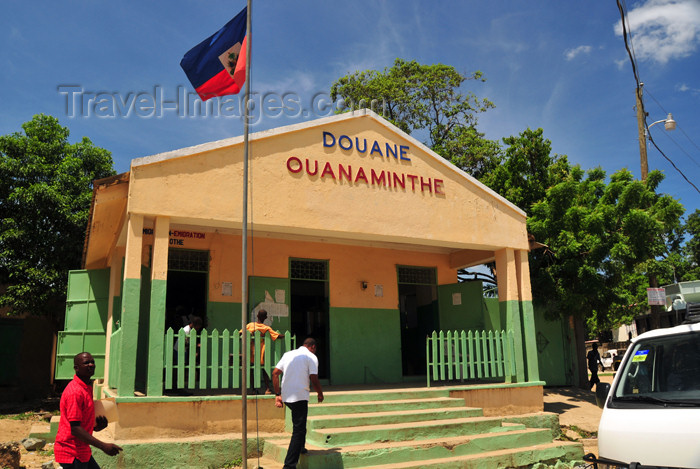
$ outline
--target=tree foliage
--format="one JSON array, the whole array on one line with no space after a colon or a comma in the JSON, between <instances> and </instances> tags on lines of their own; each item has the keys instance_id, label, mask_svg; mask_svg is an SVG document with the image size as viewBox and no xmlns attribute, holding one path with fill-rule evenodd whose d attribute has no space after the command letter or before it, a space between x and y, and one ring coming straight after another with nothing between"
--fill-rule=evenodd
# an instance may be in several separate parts
<instances>
[{"instance_id":1,"label":"tree foliage","mask_svg":"<svg viewBox=\"0 0 700 469\"><path fill-rule=\"evenodd\" d=\"M461 90L466 81L485 81L480 71L467 75L461 74L453 67L441 64L423 65L415 61L407 61L397 58L393 66L382 71L370 70L356 72L340 78L331 86L331 100L342 98L348 108L368 107L381 114L404 132L410 134L417 131L425 135L424 143L449 161L478 178L496 166L499 158L499 144L489 140L476 130L477 115L495 106L487 99L480 99L474 93Z\"/></svg>"},{"instance_id":2,"label":"tree foliage","mask_svg":"<svg viewBox=\"0 0 700 469\"><path fill-rule=\"evenodd\" d=\"M679 280L687 281L700 279L700 209L696 209L688 218L683 230L687 234L691 236L683 248L683 254L678 263L678 270L674 272Z\"/></svg>"},{"instance_id":3,"label":"tree foliage","mask_svg":"<svg viewBox=\"0 0 700 469\"><path fill-rule=\"evenodd\" d=\"M661 274L670 251L668 241L677 237L683 208L678 201L669 196L655 192L664 175L657 171L651 172L646 181L635 180L630 172L624 169L614 173L606 185L606 173L599 168L588 171L586 177L581 170L572 171L570 176L548 189L543 199L533 205L532 213L528 220L528 230L541 242L547 245L548 249L534 252L530 256L533 288L533 296L550 310L566 311L588 319L589 328L595 331L607 329L630 321L637 315L646 311L646 291L652 276Z\"/></svg>"},{"instance_id":4,"label":"tree foliage","mask_svg":"<svg viewBox=\"0 0 700 469\"><path fill-rule=\"evenodd\" d=\"M61 126L56 118L42 114L23 124L22 131L0 137L0 286L0 306L6 307L14 314L29 313L42 314L52 312L51 308L62 307L65 297L68 270L80 268L83 245L92 195L92 180L114 175L111 154L106 150L94 146L87 137L74 144L68 142L69 130Z\"/></svg>"},{"instance_id":5,"label":"tree foliage","mask_svg":"<svg viewBox=\"0 0 700 469\"><path fill-rule=\"evenodd\" d=\"M483 175L480 180L494 190L525 211L530 212L532 205L544 198L547 189L567 176L571 170L566 156L551 155L551 142L543 137L543 129L532 130L528 128L516 137L512 136L503 138L503 143L507 145L504 157L500 164L491 171Z\"/></svg>"}]
</instances>

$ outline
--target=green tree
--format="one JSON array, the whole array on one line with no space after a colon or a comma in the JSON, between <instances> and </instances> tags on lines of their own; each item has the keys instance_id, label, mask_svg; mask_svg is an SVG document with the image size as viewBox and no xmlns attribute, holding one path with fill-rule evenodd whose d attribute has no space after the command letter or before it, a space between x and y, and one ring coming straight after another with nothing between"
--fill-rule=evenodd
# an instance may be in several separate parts
<instances>
[{"instance_id":1,"label":"green tree","mask_svg":"<svg viewBox=\"0 0 700 469\"><path fill-rule=\"evenodd\" d=\"M584 320L588 323L589 330L604 330L630 321L637 315L646 311L646 290L652 277L660 274L664 260L669 251L667 240L676 237L684 208L673 197L655 192L664 175L657 171L650 172L646 181L636 181L630 172L623 169L613 174L606 185L606 173L599 168L588 171L587 175L575 168L567 178L548 189L543 199L533 204L531 215L528 219L528 230L541 242L547 245L547 249L531 253L530 264L534 302L545 310L565 312L575 315L581 383L585 382L585 357L583 348Z\"/></svg>"},{"instance_id":2,"label":"green tree","mask_svg":"<svg viewBox=\"0 0 700 469\"><path fill-rule=\"evenodd\" d=\"M683 259L685 262L678 278L684 281L696 280L700 279L700 209L696 209L688 218L684 228L684 232L689 234L690 238L685 245L683 249L685 255Z\"/></svg>"},{"instance_id":3,"label":"green tree","mask_svg":"<svg viewBox=\"0 0 700 469\"><path fill-rule=\"evenodd\" d=\"M51 314L64 309L68 270L80 268L82 253L92 194L92 181L115 174L110 152L94 146L87 137L74 144L68 142L69 130L61 126L56 118L40 114L22 125L22 131L0 137L0 286L0 306L8 308L10 314Z\"/></svg>"},{"instance_id":4,"label":"green tree","mask_svg":"<svg viewBox=\"0 0 700 469\"><path fill-rule=\"evenodd\" d=\"M551 142L543 137L543 129L532 130L528 128L517 136L503 138L503 143L507 145L504 157L501 163L480 178L482 182L528 213L530 212L533 204L543 199L548 188L569 175L572 169L569 164L566 156L551 155Z\"/></svg>"},{"instance_id":5,"label":"green tree","mask_svg":"<svg viewBox=\"0 0 700 469\"><path fill-rule=\"evenodd\" d=\"M415 61L407 61L397 58L393 66L382 71L368 70L353 73L340 78L331 87L331 99L341 98L346 104L347 110L368 107L381 114L399 128L409 134L417 131L426 135L424 143L440 155L477 178L496 167L500 159L498 143L486 139L476 129L478 114L495 106L487 99L480 99L474 93L462 91L462 85L467 81L485 81L480 71L467 75L461 74L453 67L441 64L423 65Z\"/></svg>"}]
</instances>

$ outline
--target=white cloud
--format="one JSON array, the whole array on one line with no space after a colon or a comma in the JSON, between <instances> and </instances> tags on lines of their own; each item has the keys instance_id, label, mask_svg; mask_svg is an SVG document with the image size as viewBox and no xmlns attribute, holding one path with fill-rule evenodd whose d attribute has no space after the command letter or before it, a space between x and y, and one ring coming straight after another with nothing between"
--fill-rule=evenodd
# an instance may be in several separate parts
<instances>
[{"instance_id":1,"label":"white cloud","mask_svg":"<svg viewBox=\"0 0 700 469\"><path fill-rule=\"evenodd\" d=\"M695 52L700 44L700 2L696 0L649 0L628 12L628 22L632 38L632 43L636 57L640 60L652 60L663 64L670 60L684 58ZM614 27L615 35L622 36L622 24L619 20Z\"/></svg>"},{"instance_id":2,"label":"white cloud","mask_svg":"<svg viewBox=\"0 0 700 469\"><path fill-rule=\"evenodd\" d=\"M592 47L588 45L582 45L575 48L570 49L566 50L564 54L567 61L571 61L579 55L582 54L588 54L592 51Z\"/></svg>"},{"instance_id":3,"label":"white cloud","mask_svg":"<svg viewBox=\"0 0 700 469\"><path fill-rule=\"evenodd\" d=\"M676 90L682 92L689 92L691 95L696 96L700 95L700 89L691 87L685 83L683 83L675 86Z\"/></svg>"}]
</instances>

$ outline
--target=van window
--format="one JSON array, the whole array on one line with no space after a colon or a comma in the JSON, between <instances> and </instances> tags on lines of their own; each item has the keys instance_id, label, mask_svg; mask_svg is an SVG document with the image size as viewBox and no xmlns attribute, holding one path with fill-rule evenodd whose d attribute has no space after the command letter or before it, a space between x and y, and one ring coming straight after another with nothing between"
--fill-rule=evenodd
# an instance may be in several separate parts
<instances>
[{"instance_id":1,"label":"van window","mask_svg":"<svg viewBox=\"0 0 700 469\"><path fill-rule=\"evenodd\" d=\"M636 343L623 368L618 371L621 375L618 383L612 394L615 404L627 403L643 405L676 404L682 403L691 404L700 404L700 334L688 333L647 339Z\"/></svg>"}]
</instances>

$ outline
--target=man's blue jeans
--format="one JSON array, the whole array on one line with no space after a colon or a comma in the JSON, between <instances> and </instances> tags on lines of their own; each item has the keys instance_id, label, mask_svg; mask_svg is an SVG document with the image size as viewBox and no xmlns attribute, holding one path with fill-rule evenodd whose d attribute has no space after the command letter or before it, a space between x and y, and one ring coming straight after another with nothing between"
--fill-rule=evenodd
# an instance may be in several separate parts
<instances>
[{"instance_id":1,"label":"man's blue jeans","mask_svg":"<svg viewBox=\"0 0 700 469\"><path fill-rule=\"evenodd\" d=\"M308 410L308 401L299 401L295 402L289 402L284 404L291 410L292 427L293 427L292 435L284 463L284 469L295 469L297 465L301 452L305 445L306 429Z\"/></svg>"}]
</instances>

